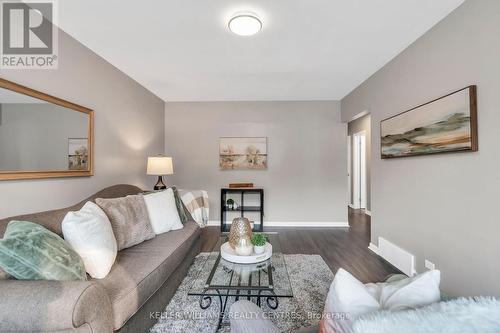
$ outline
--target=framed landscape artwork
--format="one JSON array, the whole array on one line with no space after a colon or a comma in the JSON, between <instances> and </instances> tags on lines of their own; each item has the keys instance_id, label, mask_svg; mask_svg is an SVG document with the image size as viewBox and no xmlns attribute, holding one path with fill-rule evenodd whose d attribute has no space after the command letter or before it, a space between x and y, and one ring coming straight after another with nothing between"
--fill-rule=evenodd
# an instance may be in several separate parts
<instances>
[{"instance_id":1,"label":"framed landscape artwork","mask_svg":"<svg viewBox=\"0 0 500 333\"><path fill-rule=\"evenodd\" d=\"M68 170L88 170L88 138L68 138Z\"/></svg>"},{"instance_id":2,"label":"framed landscape artwork","mask_svg":"<svg viewBox=\"0 0 500 333\"><path fill-rule=\"evenodd\" d=\"M477 128L477 117L476 86L470 86L381 121L380 127L381 133L381 155L383 159L450 152L467 151L478 151Z\"/></svg>"},{"instance_id":3,"label":"framed landscape artwork","mask_svg":"<svg viewBox=\"0 0 500 333\"><path fill-rule=\"evenodd\" d=\"M267 169L267 137L221 137L219 143L219 164L221 170L242 170L246 169L259 170Z\"/></svg>"}]
</instances>

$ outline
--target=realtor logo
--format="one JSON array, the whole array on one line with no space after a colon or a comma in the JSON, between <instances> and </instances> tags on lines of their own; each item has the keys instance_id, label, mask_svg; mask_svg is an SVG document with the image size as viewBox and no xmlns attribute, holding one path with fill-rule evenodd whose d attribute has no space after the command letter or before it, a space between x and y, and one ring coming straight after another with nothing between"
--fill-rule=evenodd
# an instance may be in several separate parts
<instances>
[{"instance_id":1,"label":"realtor logo","mask_svg":"<svg viewBox=\"0 0 500 333\"><path fill-rule=\"evenodd\" d=\"M1 17L2 21L1 26L1 60L0 67L14 69L57 69L57 31L55 9L55 3L52 1L25 2L1 0Z\"/></svg>"}]
</instances>

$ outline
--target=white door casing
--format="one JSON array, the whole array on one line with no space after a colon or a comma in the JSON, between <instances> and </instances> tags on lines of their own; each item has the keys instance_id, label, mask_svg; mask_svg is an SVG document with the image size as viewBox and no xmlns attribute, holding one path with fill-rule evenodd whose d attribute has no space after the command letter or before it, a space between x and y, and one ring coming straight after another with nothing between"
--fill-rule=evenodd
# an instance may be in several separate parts
<instances>
[{"instance_id":1,"label":"white door casing","mask_svg":"<svg viewBox=\"0 0 500 333\"><path fill-rule=\"evenodd\" d=\"M358 209L366 209L366 133L367 132L363 131L353 134L353 145L352 149L353 159L353 172L352 178L353 184L352 189L353 187L353 208Z\"/></svg>"}]
</instances>

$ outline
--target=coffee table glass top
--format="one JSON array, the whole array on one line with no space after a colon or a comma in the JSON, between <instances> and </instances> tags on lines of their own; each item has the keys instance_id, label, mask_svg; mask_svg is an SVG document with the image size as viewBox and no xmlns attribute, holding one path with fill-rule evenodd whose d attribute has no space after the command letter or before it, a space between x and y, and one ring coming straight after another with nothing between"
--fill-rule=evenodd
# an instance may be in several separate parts
<instances>
[{"instance_id":1,"label":"coffee table glass top","mask_svg":"<svg viewBox=\"0 0 500 333\"><path fill-rule=\"evenodd\" d=\"M268 240L273 247L273 253L271 258L265 261L255 264L237 264L224 260L220 255L220 246L227 241L228 234L222 234L211 252L206 257L204 264L198 273L188 294L199 296L220 296L253 297L267 297L271 296L282 297L293 297L289 276L277 233L266 233Z\"/></svg>"}]
</instances>

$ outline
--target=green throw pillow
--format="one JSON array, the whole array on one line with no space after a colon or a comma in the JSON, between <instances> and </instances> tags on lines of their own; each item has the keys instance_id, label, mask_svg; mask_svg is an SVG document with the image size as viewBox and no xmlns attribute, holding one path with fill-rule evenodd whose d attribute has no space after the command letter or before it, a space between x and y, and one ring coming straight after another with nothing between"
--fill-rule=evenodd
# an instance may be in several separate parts
<instances>
[{"instance_id":1,"label":"green throw pillow","mask_svg":"<svg viewBox=\"0 0 500 333\"><path fill-rule=\"evenodd\" d=\"M76 280L86 280L86 273L82 259L61 237L40 225L31 222L21 221L11 221L8 225L3 239L0 239L0 267L8 273L17 279L24 280L55 280L59 281Z\"/></svg>"},{"instance_id":2,"label":"green throw pillow","mask_svg":"<svg viewBox=\"0 0 500 333\"><path fill-rule=\"evenodd\" d=\"M180 219L183 224L184 224L189 221L194 221L191 214L190 213L184 204L176 187L172 185L172 190L173 190L176 203L176 207L179 214Z\"/></svg>"}]
</instances>

